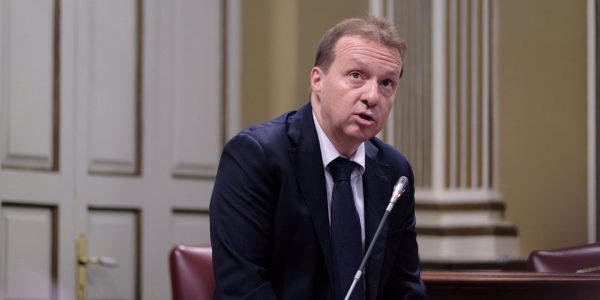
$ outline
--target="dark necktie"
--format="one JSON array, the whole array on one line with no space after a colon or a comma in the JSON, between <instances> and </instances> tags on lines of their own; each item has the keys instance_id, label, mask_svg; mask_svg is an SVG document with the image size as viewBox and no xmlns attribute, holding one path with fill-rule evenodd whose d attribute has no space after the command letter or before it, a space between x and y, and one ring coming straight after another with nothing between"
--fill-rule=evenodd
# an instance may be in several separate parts
<instances>
[{"instance_id":1,"label":"dark necktie","mask_svg":"<svg viewBox=\"0 0 600 300\"><path fill-rule=\"evenodd\" d=\"M334 271L337 299L344 299L362 259L362 251L361 230L359 218L354 202L350 180L352 171L354 169L355 163L339 156L328 165L333 178L334 184L332 193L330 219L331 217L331 236L334 258ZM357 283L350 299L355 300L364 299L364 289L362 280Z\"/></svg>"}]
</instances>

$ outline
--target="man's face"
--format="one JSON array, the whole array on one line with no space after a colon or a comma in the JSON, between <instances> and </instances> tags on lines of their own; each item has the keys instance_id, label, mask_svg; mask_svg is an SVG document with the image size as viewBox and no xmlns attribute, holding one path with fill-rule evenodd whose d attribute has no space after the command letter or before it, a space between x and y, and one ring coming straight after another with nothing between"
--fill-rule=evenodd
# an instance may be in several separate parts
<instances>
[{"instance_id":1,"label":"man's face","mask_svg":"<svg viewBox=\"0 0 600 300\"><path fill-rule=\"evenodd\" d=\"M397 50L359 37L348 36L340 38L336 44L334 60L326 73L320 67L314 67L311 72L311 84L312 92L311 103L319 124L341 154L349 156L354 152L360 143L373 137L383 128L393 104L402 67L402 61Z\"/></svg>"}]
</instances>

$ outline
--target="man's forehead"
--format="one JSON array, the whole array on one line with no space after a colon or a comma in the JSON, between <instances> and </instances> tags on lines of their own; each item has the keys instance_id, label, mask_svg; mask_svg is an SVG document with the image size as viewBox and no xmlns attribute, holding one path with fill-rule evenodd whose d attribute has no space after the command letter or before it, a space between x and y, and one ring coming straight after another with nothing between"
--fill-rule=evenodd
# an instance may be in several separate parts
<instances>
[{"instance_id":1,"label":"man's forehead","mask_svg":"<svg viewBox=\"0 0 600 300\"><path fill-rule=\"evenodd\" d=\"M361 62L357 57L362 55L371 57L395 65L401 69L402 65L401 57L398 49L386 45L382 43L358 36L345 36L340 38L336 44L334 52L335 53L334 60L342 56L347 56L350 61Z\"/></svg>"}]
</instances>

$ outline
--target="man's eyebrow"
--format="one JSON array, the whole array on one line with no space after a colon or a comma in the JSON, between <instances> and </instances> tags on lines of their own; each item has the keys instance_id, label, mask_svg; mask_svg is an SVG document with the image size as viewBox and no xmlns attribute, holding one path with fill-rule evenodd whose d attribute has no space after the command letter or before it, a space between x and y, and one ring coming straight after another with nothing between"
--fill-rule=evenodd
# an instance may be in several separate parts
<instances>
[{"instance_id":1,"label":"man's eyebrow","mask_svg":"<svg viewBox=\"0 0 600 300\"><path fill-rule=\"evenodd\" d=\"M351 58L350 60L349 58L349 65L353 68L364 69L368 69L369 65L355 58ZM383 77L397 78L395 79L400 78L402 71L398 72L394 70L388 70L390 71L385 71L385 76Z\"/></svg>"}]
</instances>

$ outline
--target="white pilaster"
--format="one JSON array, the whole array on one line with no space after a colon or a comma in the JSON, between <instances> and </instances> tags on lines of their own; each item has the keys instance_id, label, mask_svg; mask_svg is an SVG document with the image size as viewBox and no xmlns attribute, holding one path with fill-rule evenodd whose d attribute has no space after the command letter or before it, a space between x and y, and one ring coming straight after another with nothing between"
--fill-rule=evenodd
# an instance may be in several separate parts
<instances>
[{"instance_id":1,"label":"white pilaster","mask_svg":"<svg viewBox=\"0 0 600 300\"><path fill-rule=\"evenodd\" d=\"M596 0L588 0L587 3L587 101L588 105L587 114L587 134L588 148L587 153L588 167L587 171L588 205L588 242L592 243L596 241L597 232L596 197L596 116L596 24Z\"/></svg>"},{"instance_id":2,"label":"white pilaster","mask_svg":"<svg viewBox=\"0 0 600 300\"><path fill-rule=\"evenodd\" d=\"M520 258L516 228L504 219L504 205L497 187L497 126L495 122L496 99L492 95L493 76L492 6L489 0L398 0L388 9L402 37L407 40L408 52L404 76L399 87L395 116L392 141L411 161L415 174L417 209L417 226L421 258L427 263L454 263L473 262L500 263Z\"/></svg>"}]
</instances>

